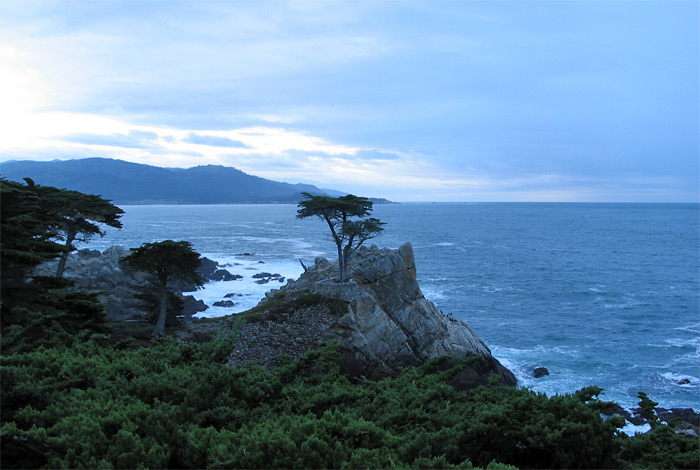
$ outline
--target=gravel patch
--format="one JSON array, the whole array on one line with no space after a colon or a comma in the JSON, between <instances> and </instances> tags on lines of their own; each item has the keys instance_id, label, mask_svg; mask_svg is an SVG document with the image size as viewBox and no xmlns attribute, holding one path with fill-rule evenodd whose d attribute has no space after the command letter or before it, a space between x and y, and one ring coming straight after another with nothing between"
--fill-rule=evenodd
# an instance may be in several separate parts
<instances>
[{"instance_id":1,"label":"gravel patch","mask_svg":"<svg viewBox=\"0 0 700 470\"><path fill-rule=\"evenodd\" d=\"M229 359L228 364L234 366L241 366L247 362L252 361L269 369L279 366L281 362L279 358L282 354L296 358L313 349L323 340L322 335L338 318L328 313L328 308L323 305L300 308L292 313L279 314L275 320L265 320L246 323L240 330L238 334L235 347Z\"/></svg>"}]
</instances>

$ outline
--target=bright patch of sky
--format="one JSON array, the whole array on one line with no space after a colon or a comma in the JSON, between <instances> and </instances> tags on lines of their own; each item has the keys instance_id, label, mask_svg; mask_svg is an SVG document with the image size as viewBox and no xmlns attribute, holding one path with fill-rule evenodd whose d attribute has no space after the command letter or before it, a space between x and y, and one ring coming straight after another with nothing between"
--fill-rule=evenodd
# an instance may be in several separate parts
<instances>
[{"instance_id":1,"label":"bright patch of sky","mask_svg":"<svg viewBox=\"0 0 700 470\"><path fill-rule=\"evenodd\" d=\"M258 176L402 201L698 201L700 172L700 3L696 1L388 1L366 2L331 1L249 2L182 1L3 1L0 5L0 160L41 160L106 157L159 166L182 167L211 164L232 166Z\"/></svg>"}]
</instances>

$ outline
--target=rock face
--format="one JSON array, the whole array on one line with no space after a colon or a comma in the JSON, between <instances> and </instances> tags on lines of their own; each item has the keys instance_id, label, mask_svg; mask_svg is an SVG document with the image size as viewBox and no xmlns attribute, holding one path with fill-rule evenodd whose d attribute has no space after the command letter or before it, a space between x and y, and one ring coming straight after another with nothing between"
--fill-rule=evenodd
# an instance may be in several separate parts
<instances>
[{"instance_id":1,"label":"rock face","mask_svg":"<svg viewBox=\"0 0 700 470\"><path fill-rule=\"evenodd\" d=\"M349 303L348 312L324 331L324 338L337 340L341 347L341 367L347 374L375 379L396 375L401 367L420 365L433 358L447 355L452 358L451 363L472 356L479 356L481 360L473 363L456 377L455 384L461 390L488 383L492 376L496 376L503 385L516 385L516 377L492 356L489 349L468 324L455 318L443 315L434 304L424 297L416 280L416 270L412 246L407 242L397 250L360 247L348 264L349 282L336 283L337 266L320 257L297 281L290 281L281 290L291 293L312 292L328 298L341 299Z\"/></svg>"},{"instance_id":2,"label":"rock face","mask_svg":"<svg viewBox=\"0 0 700 470\"><path fill-rule=\"evenodd\" d=\"M123 269L119 263L120 258L126 255L130 252L121 246L113 246L101 253L96 250L82 250L70 254L67 260L64 276L74 281L74 288L79 290L98 291L104 292L98 298L104 304L107 317L112 320L119 321L141 316L141 312L137 310L138 300L134 298L134 285L146 283L146 274ZM42 265L37 268L37 274L50 276L55 275L57 260Z\"/></svg>"},{"instance_id":3,"label":"rock face","mask_svg":"<svg viewBox=\"0 0 700 470\"><path fill-rule=\"evenodd\" d=\"M133 296L137 293L133 287L146 284L146 274L142 272L137 272L120 265L119 260L131 252L121 246L113 246L102 252L85 249L70 254L67 260L64 276L74 281L74 290L102 291L98 298L105 307L105 312L108 319L115 321L120 321L142 317L146 314L139 309L139 300ZM191 296L184 296L183 314L187 316L205 310L209 308L201 301L197 301ZM36 274L40 275L51 276L55 275L58 261L52 261L37 267ZM211 274L215 275L219 271L216 262L204 258L203 265L212 266ZM180 286L172 285L175 290L187 290ZM192 286L191 290L195 290L197 286Z\"/></svg>"}]
</instances>

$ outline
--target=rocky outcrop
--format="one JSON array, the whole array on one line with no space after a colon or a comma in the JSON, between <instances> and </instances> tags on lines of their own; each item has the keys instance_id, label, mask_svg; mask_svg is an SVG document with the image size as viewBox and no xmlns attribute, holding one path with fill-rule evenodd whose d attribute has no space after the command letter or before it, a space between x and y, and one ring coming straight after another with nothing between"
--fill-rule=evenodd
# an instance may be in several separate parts
<instances>
[{"instance_id":1,"label":"rocky outcrop","mask_svg":"<svg viewBox=\"0 0 700 470\"><path fill-rule=\"evenodd\" d=\"M120 321L144 317L145 313L139 310L140 301L135 298L136 291L134 287L146 284L146 274L142 272L137 272L120 265L120 259L131 252L121 246L112 246L103 252L85 249L70 254L67 260L64 276L74 282L73 289L102 292L98 298L105 307L105 313L108 319L115 321ZM190 316L208 308L204 303L191 296L183 296L183 315ZM40 265L36 270L35 275L52 276L56 273L57 260ZM216 276L219 271L217 263L204 258L203 265L212 266L211 275ZM189 291L182 286L173 286L174 290ZM196 290L195 286L188 290Z\"/></svg>"},{"instance_id":2,"label":"rocky outcrop","mask_svg":"<svg viewBox=\"0 0 700 470\"><path fill-rule=\"evenodd\" d=\"M142 316L138 308L139 301L133 297L135 293L134 286L144 284L146 280L146 274L123 269L119 263L120 258L128 254L128 250L121 246L113 246L103 252L85 249L70 254L67 260L64 276L74 281L74 289L78 290L97 291L102 292L98 298L103 303L107 317L111 320L120 321ZM50 276L55 275L57 261L42 264L37 269L36 274Z\"/></svg>"},{"instance_id":3,"label":"rocky outcrop","mask_svg":"<svg viewBox=\"0 0 700 470\"><path fill-rule=\"evenodd\" d=\"M323 338L337 340L341 348L341 367L345 373L355 376L363 375L373 379L396 375L402 367L420 365L433 358L447 356L451 358L446 367L461 359L477 355L480 359L464 369L455 379L455 385L460 389L466 389L487 383L495 375L502 384L515 385L515 376L495 359L486 345L469 325L462 321L441 313L434 304L424 297L416 280L416 270L412 246L407 242L397 250L370 248L360 248L351 259L348 267L349 281L341 283L335 281L337 274L337 263L331 263L322 258L316 259L315 266L308 268L297 281L290 281L280 290L288 295L307 293L318 294L325 298L340 299L348 303L348 311L323 332ZM269 298L275 297L278 291L270 291Z\"/></svg>"}]
</instances>

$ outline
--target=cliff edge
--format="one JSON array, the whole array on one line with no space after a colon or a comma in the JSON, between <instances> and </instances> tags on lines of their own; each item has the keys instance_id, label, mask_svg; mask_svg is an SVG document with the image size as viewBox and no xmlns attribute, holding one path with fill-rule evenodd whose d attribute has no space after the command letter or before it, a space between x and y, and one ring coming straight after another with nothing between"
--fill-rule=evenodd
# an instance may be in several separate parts
<instances>
[{"instance_id":1,"label":"cliff edge","mask_svg":"<svg viewBox=\"0 0 700 470\"><path fill-rule=\"evenodd\" d=\"M445 367L472 356L479 356L481 360L474 362L463 370L455 380L455 384L460 390L486 384L495 376L502 385L516 385L515 376L493 357L490 350L467 323L441 313L434 304L424 297L416 280L416 267L411 243L406 243L396 250L361 247L353 256L348 266L349 280L343 283L336 282L337 264L320 257L295 281L291 281L278 291L271 291L267 297L272 298L281 294L291 296L312 293L330 299L340 299L348 303L347 311L321 333L323 339L335 339L341 346L341 370L352 376L363 375L372 379L396 375L402 367L417 366L437 357L448 356L452 359Z\"/></svg>"}]
</instances>

